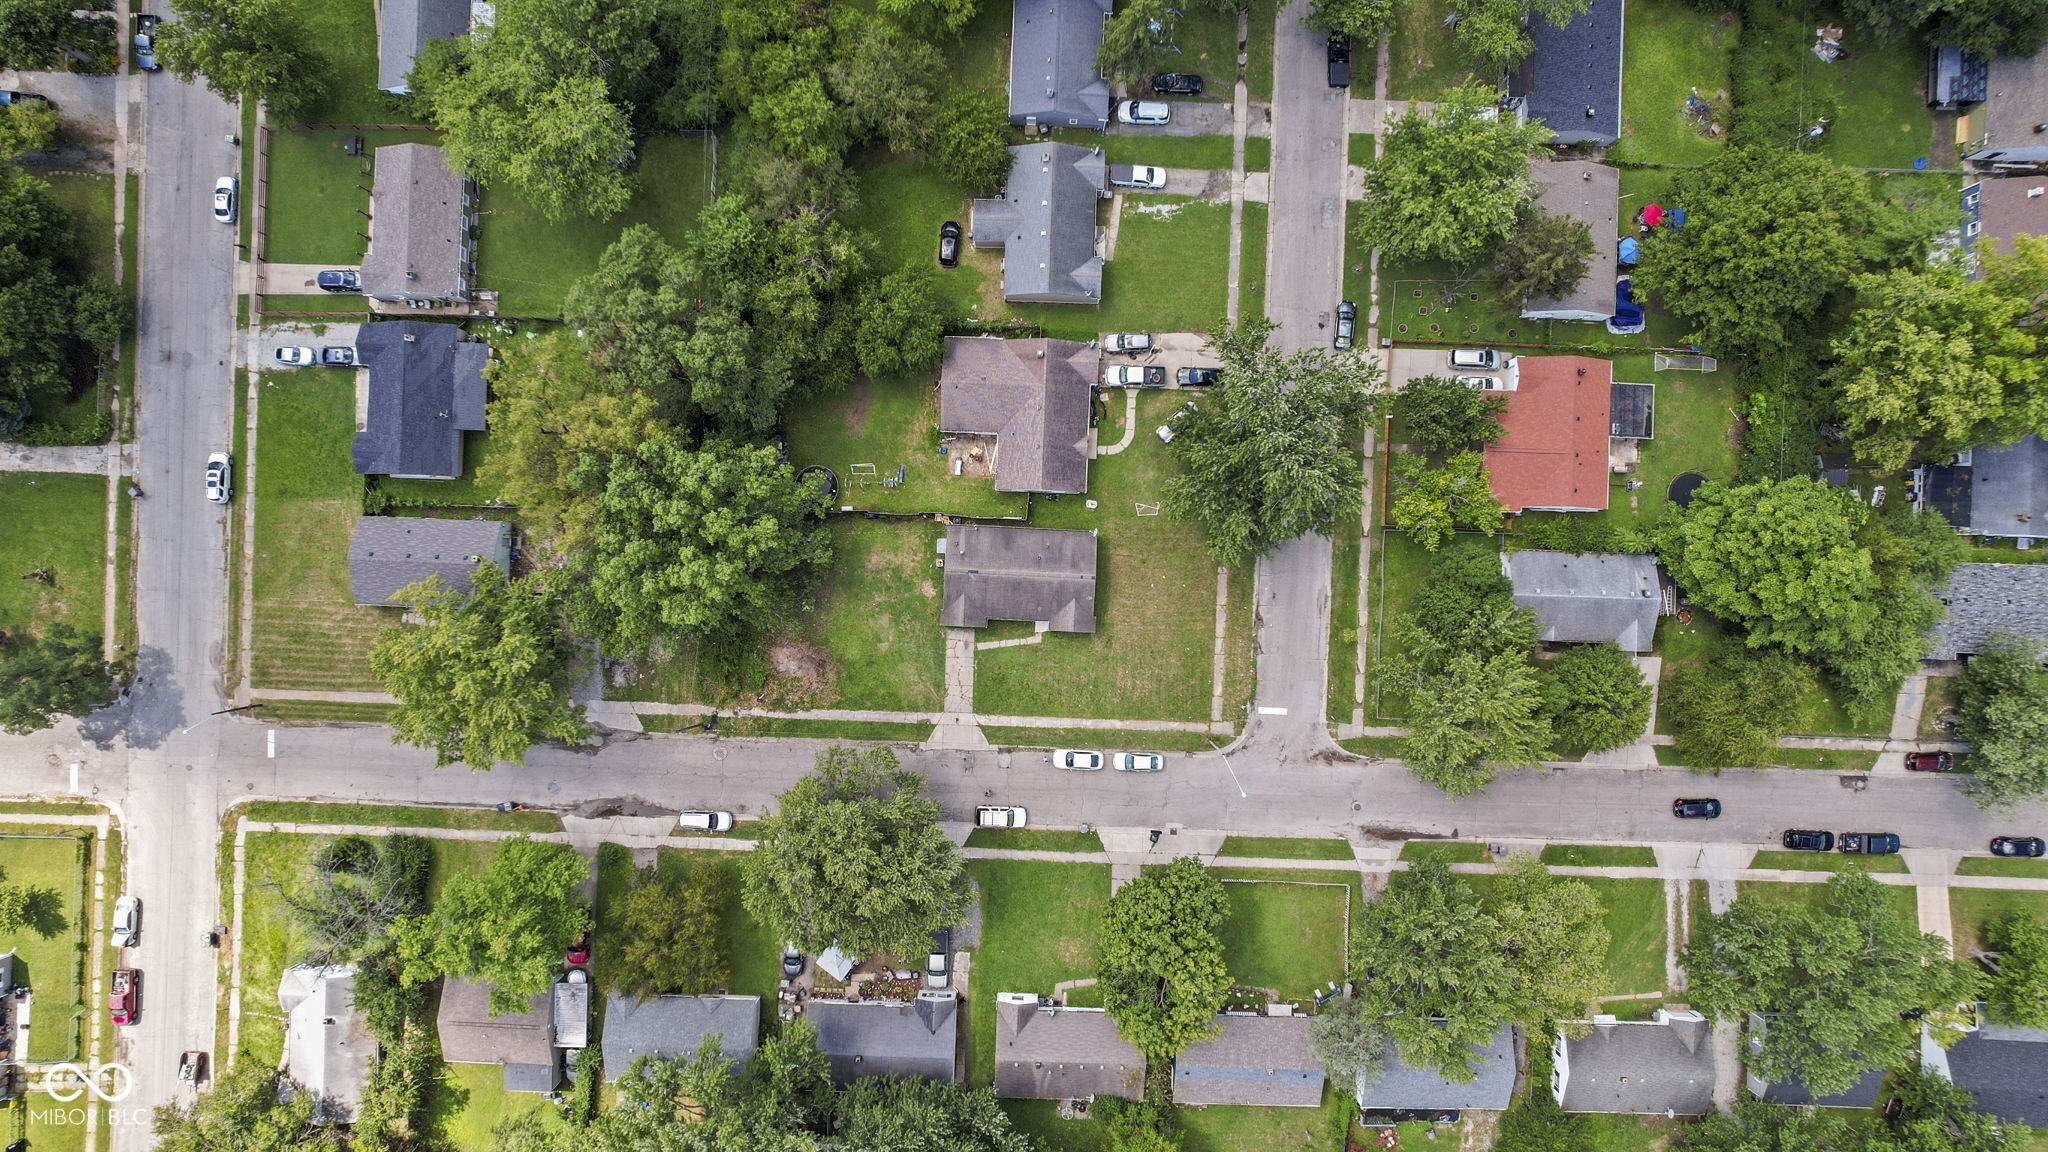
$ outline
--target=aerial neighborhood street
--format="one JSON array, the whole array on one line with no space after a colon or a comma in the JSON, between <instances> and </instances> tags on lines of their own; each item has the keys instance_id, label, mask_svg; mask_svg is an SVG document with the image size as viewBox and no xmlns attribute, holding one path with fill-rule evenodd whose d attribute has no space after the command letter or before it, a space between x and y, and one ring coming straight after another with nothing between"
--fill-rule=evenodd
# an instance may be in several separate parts
<instances>
[{"instance_id":1,"label":"aerial neighborhood street","mask_svg":"<svg viewBox=\"0 0 2048 1152\"><path fill-rule=\"evenodd\" d=\"M2048 10L2026 0L881 0L597 0L174 0L161 11L0 0L0 1067L0 1142L8 1152L335 1148L447 1152L1261 1152L1409 1148L1440 1139L1477 1152L2044 1152L2048 1137L2048 528Z\"/></svg>"}]
</instances>

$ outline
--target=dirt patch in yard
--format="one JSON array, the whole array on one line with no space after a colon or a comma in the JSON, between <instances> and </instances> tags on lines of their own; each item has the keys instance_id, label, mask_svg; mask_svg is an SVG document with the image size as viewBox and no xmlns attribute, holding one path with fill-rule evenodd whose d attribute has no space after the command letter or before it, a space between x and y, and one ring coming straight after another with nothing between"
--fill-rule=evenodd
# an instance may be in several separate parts
<instances>
[{"instance_id":1,"label":"dirt patch in yard","mask_svg":"<svg viewBox=\"0 0 2048 1152\"><path fill-rule=\"evenodd\" d=\"M867 377L861 376L849 390L843 409L843 419L848 437L858 438L864 435L869 411L873 397L873 385Z\"/></svg>"},{"instance_id":2,"label":"dirt patch in yard","mask_svg":"<svg viewBox=\"0 0 2048 1152\"><path fill-rule=\"evenodd\" d=\"M767 654L771 675L756 703L764 707L773 706L788 710L802 710L832 697L838 676L837 669L827 652L820 646L793 632L786 632L772 640Z\"/></svg>"}]
</instances>

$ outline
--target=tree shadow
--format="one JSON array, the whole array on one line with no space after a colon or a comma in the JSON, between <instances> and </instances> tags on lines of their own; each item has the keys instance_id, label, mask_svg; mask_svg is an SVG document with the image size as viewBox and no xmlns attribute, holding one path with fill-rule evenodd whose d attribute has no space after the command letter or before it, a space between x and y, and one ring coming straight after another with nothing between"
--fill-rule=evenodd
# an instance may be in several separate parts
<instances>
[{"instance_id":1,"label":"tree shadow","mask_svg":"<svg viewBox=\"0 0 2048 1152\"><path fill-rule=\"evenodd\" d=\"M53 888L44 887L29 889L24 910L25 920L29 928L44 939L54 938L68 931L71 923L65 913L63 895Z\"/></svg>"},{"instance_id":2,"label":"tree shadow","mask_svg":"<svg viewBox=\"0 0 2048 1152\"><path fill-rule=\"evenodd\" d=\"M79 735L103 751L112 747L116 738L125 734L130 748L157 748L170 732L184 725L184 715L181 694L167 654L157 647L143 647L137 650L133 675L128 687L110 704L79 720Z\"/></svg>"}]
</instances>

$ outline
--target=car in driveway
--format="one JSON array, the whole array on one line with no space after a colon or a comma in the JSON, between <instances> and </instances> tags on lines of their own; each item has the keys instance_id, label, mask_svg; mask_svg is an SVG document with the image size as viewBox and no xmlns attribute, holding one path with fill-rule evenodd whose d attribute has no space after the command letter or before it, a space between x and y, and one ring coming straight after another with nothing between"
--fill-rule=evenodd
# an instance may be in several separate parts
<instances>
[{"instance_id":1,"label":"car in driveway","mask_svg":"<svg viewBox=\"0 0 2048 1152\"><path fill-rule=\"evenodd\" d=\"M1055 766L1063 770L1074 771L1100 771L1105 765L1105 755L1099 751L1070 749L1060 749L1053 752L1052 761Z\"/></svg>"},{"instance_id":2,"label":"car in driveway","mask_svg":"<svg viewBox=\"0 0 2048 1152\"><path fill-rule=\"evenodd\" d=\"M233 224L237 221L239 181L234 177L224 176L218 179L214 186L212 198L212 214L216 221L225 224Z\"/></svg>"},{"instance_id":3,"label":"car in driveway","mask_svg":"<svg viewBox=\"0 0 2048 1152\"><path fill-rule=\"evenodd\" d=\"M134 895L123 895L116 902L111 925L111 943L114 948L135 947L139 939L140 901Z\"/></svg>"},{"instance_id":4,"label":"car in driveway","mask_svg":"<svg viewBox=\"0 0 2048 1152\"><path fill-rule=\"evenodd\" d=\"M938 990L947 988L949 984L949 955L942 951L934 951L927 954L924 975L924 986L928 989Z\"/></svg>"},{"instance_id":5,"label":"car in driveway","mask_svg":"<svg viewBox=\"0 0 2048 1152\"><path fill-rule=\"evenodd\" d=\"M1714 798L1683 798L1672 801L1672 811L1674 816L1683 819L1717 819L1722 813L1721 801Z\"/></svg>"},{"instance_id":6,"label":"car in driveway","mask_svg":"<svg viewBox=\"0 0 2048 1152\"><path fill-rule=\"evenodd\" d=\"M952 268L958 265L962 230L960 225L954 221L947 221L942 224L939 234L938 261L941 267Z\"/></svg>"},{"instance_id":7,"label":"car in driveway","mask_svg":"<svg viewBox=\"0 0 2048 1152\"><path fill-rule=\"evenodd\" d=\"M358 363L353 346L323 346L320 350L320 363L325 366L354 366Z\"/></svg>"},{"instance_id":8,"label":"car in driveway","mask_svg":"<svg viewBox=\"0 0 2048 1152\"><path fill-rule=\"evenodd\" d=\"M1162 101L1122 100L1116 108L1115 117L1119 123L1130 125L1165 125L1171 122L1171 106Z\"/></svg>"},{"instance_id":9,"label":"car in driveway","mask_svg":"<svg viewBox=\"0 0 2048 1152\"><path fill-rule=\"evenodd\" d=\"M152 72L160 70L161 66L154 57L154 35L156 27L160 22L160 17L150 14L141 14L136 17L137 30L132 41L134 50L133 57L136 66L142 70Z\"/></svg>"},{"instance_id":10,"label":"car in driveway","mask_svg":"<svg viewBox=\"0 0 2048 1152\"><path fill-rule=\"evenodd\" d=\"M1114 755L1112 765L1115 770L1130 772L1153 772L1163 770L1165 758L1161 754L1145 752L1121 752Z\"/></svg>"},{"instance_id":11,"label":"car in driveway","mask_svg":"<svg viewBox=\"0 0 2048 1152\"><path fill-rule=\"evenodd\" d=\"M1495 377L1483 375L1459 375L1454 378L1458 384L1474 390L1493 390L1499 388L1499 381Z\"/></svg>"},{"instance_id":12,"label":"car in driveway","mask_svg":"<svg viewBox=\"0 0 2048 1152\"><path fill-rule=\"evenodd\" d=\"M1176 370L1176 384L1182 387L1204 387L1214 385L1220 381L1220 370L1215 368L1182 367Z\"/></svg>"},{"instance_id":13,"label":"car in driveway","mask_svg":"<svg viewBox=\"0 0 2048 1152\"><path fill-rule=\"evenodd\" d=\"M590 963L592 954L591 943L591 927L587 922L577 938L565 950L564 961L567 966L584 966Z\"/></svg>"},{"instance_id":14,"label":"car in driveway","mask_svg":"<svg viewBox=\"0 0 2048 1152\"><path fill-rule=\"evenodd\" d=\"M2003 857L2036 858L2048 853L2048 842L2039 837L1997 837L1990 841L1989 848L1994 855Z\"/></svg>"},{"instance_id":15,"label":"car in driveway","mask_svg":"<svg viewBox=\"0 0 2048 1152\"><path fill-rule=\"evenodd\" d=\"M232 495L232 459L228 453L217 451L209 454L206 461L203 479L205 497L210 502L223 505L229 503Z\"/></svg>"},{"instance_id":16,"label":"car in driveway","mask_svg":"<svg viewBox=\"0 0 2048 1152\"><path fill-rule=\"evenodd\" d=\"M807 963L807 959L794 942L786 942L782 953L780 965L783 978L794 979L802 975Z\"/></svg>"},{"instance_id":17,"label":"car in driveway","mask_svg":"<svg viewBox=\"0 0 2048 1152\"><path fill-rule=\"evenodd\" d=\"M1202 76L1193 74L1153 74L1149 79L1151 90L1158 95L1198 95L1203 92L1204 84Z\"/></svg>"},{"instance_id":18,"label":"car in driveway","mask_svg":"<svg viewBox=\"0 0 2048 1152\"><path fill-rule=\"evenodd\" d=\"M1328 75L1328 87L1341 89L1350 85L1350 62L1351 46L1349 37L1344 35L1330 35L1327 41L1326 52Z\"/></svg>"},{"instance_id":19,"label":"car in driveway","mask_svg":"<svg viewBox=\"0 0 2048 1152\"><path fill-rule=\"evenodd\" d=\"M678 815L678 830L685 832L726 832L731 830L734 825L734 817L730 811L714 810L685 810Z\"/></svg>"},{"instance_id":20,"label":"car in driveway","mask_svg":"<svg viewBox=\"0 0 2048 1152\"><path fill-rule=\"evenodd\" d=\"M1785 849L1795 851L1827 852L1834 848L1835 838L1831 832L1820 830L1809 830L1795 829L1786 831L1782 838L1782 844Z\"/></svg>"},{"instance_id":21,"label":"car in driveway","mask_svg":"<svg viewBox=\"0 0 2048 1152\"><path fill-rule=\"evenodd\" d=\"M39 102L47 105L51 103L46 96L38 93L16 90L0 90L0 107L9 107L16 103L27 102Z\"/></svg>"},{"instance_id":22,"label":"car in driveway","mask_svg":"<svg viewBox=\"0 0 2048 1152\"><path fill-rule=\"evenodd\" d=\"M361 293L360 273L356 270L325 270L316 274L316 286L323 291L337 293Z\"/></svg>"},{"instance_id":23,"label":"car in driveway","mask_svg":"<svg viewBox=\"0 0 2048 1152\"><path fill-rule=\"evenodd\" d=\"M275 363L281 366L294 367L312 366L318 362L318 357L314 349L308 346L288 345L280 345L273 350L273 358Z\"/></svg>"},{"instance_id":24,"label":"car in driveway","mask_svg":"<svg viewBox=\"0 0 2048 1152\"><path fill-rule=\"evenodd\" d=\"M1105 353L1138 356L1153 351L1153 341L1149 333L1108 333L1102 337L1102 348Z\"/></svg>"},{"instance_id":25,"label":"car in driveway","mask_svg":"<svg viewBox=\"0 0 2048 1152\"><path fill-rule=\"evenodd\" d=\"M1104 387L1164 387L1167 381L1165 368L1161 366L1117 365L1105 370Z\"/></svg>"},{"instance_id":26,"label":"car in driveway","mask_svg":"<svg viewBox=\"0 0 2048 1152\"><path fill-rule=\"evenodd\" d=\"M1357 312L1357 307L1354 301L1345 300L1340 302L1336 310L1336 329L1333 339L1333 344L1336 349L1348 349L1354 346Z\"/></svg>"},{"instance_id":27,"label":"car in driveway","mask_svg":"<svg viewBox=\"0 0 2048 1152\"><path fill-rule=\"evenodd\" d=\"M1945 751L1907 753L1905 760L1905 766L1909 771L1946 772L1953 770L1954 764L1953 754Z\"/></svg>"},{"instance_id":28,"label":"car in driveway","mask_svg":"<svg viewBox=\"0 0 2048 1152\"><path fill-rule=\"evenodd\" d=\"M1494 370L1501 367L1501 359L1497 350L1486 348L1480 349L1456 349L1449 354L1452 367L1485 370Z\"/></svg>"},{"instance_id":29,"label":"car in driveway","mask_svg":"<svg viewBox=\"0 0 2048 1152\"><path fill-rule=\"evenodd\" d=\"M1899 835L1888 833L1843 833L1838 838L1838 851L1847 854L1881 855L1898 853L1901 845Z\"/></svg>"},{"instance_id":30,"label":"car in driveway","mask_svg":"<svg viewBox=\"0 0 2048 1152\"><path fill-rule=\"evenodd\" d=\"M1027 810L1020 806L982 805L975 808L975 823L977 827L988 828L1024 828L1028 818Z\"/></svg>"},{"instance_id":31,"label":"car in driveway","mask_svg":"<svg viewBox=\"0 0 2048 1152\"><path fill-rule=\"evenodd\" d=\"M117 968L111 972L107 1004L110 1022L117 1026L132 1025L139 1019L139 1000L141 979L139 970L131 968Z\"/></svg>"}]
</instances>

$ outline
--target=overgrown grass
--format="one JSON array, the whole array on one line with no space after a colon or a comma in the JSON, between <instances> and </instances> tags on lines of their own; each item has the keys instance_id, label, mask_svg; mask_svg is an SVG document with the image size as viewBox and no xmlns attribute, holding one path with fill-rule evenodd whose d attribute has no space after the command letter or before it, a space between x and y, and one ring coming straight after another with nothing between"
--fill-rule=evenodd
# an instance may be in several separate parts
<instances>
[{"instance_id":1,"label":"overgrown grass","mask_svg":"<svg viewBox=\"0 0 2048 1152\"><path fill-rule=\"evenodd\" d=\"M111 177L92 173L60 172L42 175L55 199L69 213L76 257L83 271L113 281L115 274L114 185Z\"/></svg>"},{"instance_id":2,"label":"overgrown grass","mask_svg":"<svg viewBox=\"0 0 2048 1152\"><path fill-rule=\"evenodd\" d=\"M965 845L971 848L1055 852L1098 853L1105 850L1096 832L1047 829L1010 829L976 828L969 835Z\"/></svg>"},{"instance_id":3,"label":"overgrown grass","mask_svg":"<svg viewBox=\"0 0 2048 1152\"><path fill-rule=\"evenodd\" d=\"M1412 840L1404 844L1398 859L1411 862L1471 863L1488 863L1493 859L1483 844L1463 842Z\"/></svg>"},{"instance_id":4,"label":"overgrown grass","mask_svg":"<svg viewBox=\"0 0 2048 1152\"><path fill-rule=\"evenodd\" d=\"M1943 720L1953 722L1953 713L1959 702L1959 678L1947 676L1929 676L1925 682L1925 693L1918 728L1918 737L1922 740L1941 740L1954 738L1952 728L1943 727Z\"/></svg>"},{"instance_id":5,"label":"overgrown grass","mask_svg":"<svg viewBox=\"0 0 2048 1152\"><path fill-rule=\"evenodd\" d=\"M1259 859L1294 859L1351 860L1355 856L1348 841L1339 839L1276 837L1227 836L1217 852L1217 856Z\"/></svg>"},{"instance_id":6,"label":"overgrown grass","mask_svg":"<svg viewBox=\"0 0 2048 1152\"><path fill-rule=\"evenodd\" d=\"M1438 100L1446 90L1476 78L1470 62L1457 44L1453 33L1445 24L1455 7L1451 0L1412 0L1398 8L1390 37L1388 96L1395 100ZM1354 45L1354 58L1374 50L1367 44Z\"/></svg>"},{"instance_id":7,"label":"overgrown grass","mask_svg":"<svg viewBox=\"0 0 2048 1152\"><path fill-rule=\"evenodd\" d=\"M284 801L255 801L239 809L243 818L254 821L336 825L359 825L384 829L491 829L512 832L554 832L562 830L559 815L548 812L501 812L485 809Z\"/></svg>"},{"instance_id":8,"label":"overgrown grass","mask_svg":"<svg viewBox=\"0 0 2048 1152\"><path fill-rule=\"evenodd\" d=\"M941 302L958 318L974 318L983 308L985 286L1000 280L1000 253L976 250L963 242L960 263L952 269L937 268L939 229L948 220L967 228L971 217L969 192L945 178L934 166L920 158L869 152L856 159L858 205L844 216L846 224L875 241L877 264L886 271L906 266L933 268ZM1001 300L998 286L993 299Z\"/></svg>"},{"instance_id":9,"label":"overgrown grass","mask_svg":"<svg viewBox=\"0 0 2048 1152\"><path fill-rule=\"evenodd\" d=\"M1841 872L1856 868L1875 873L1905 873L1909 870L1902 857L1894 855L1852 856L1836 852L1760 851L1752 859L1750 868L1768 870Z\"/></svg>"},{"instance_id":10,"label":"overgrown grass","mask_svg":"<svg viewBox=\"0 0 2048 1152\"><path fill-rule=\"evenodd\" d=\"M1355 705L1359 656L1359 601L1361 581L1362 523L1358 516L1346 516L1339 519L1330 535L1333 547L1328 662L1327 718L1331 724L1350 723ZM1362 486L1365 463L1363 452L1364 430L1362 424L1349 432L1354 477Z\"/></svg>"},{"instance_id":11,"label":"overgrown grass","mask_svg":"<svg viewBox=\"0 0 2048 1152\"><path fill-rule=\"evenodd\" d=\"M1774 53L1793 58L1794 108L1816 108L1832 99L1836 115L1821 138L1820 150L1848 166L1910 168L1915 159L1930 156L1933 118L1920 93L1924 78L1924 45L1910 35L1886 44L1850 33L1847 58L1825 63L1812 54L1813 29L1833 15L1816 5L1787 4L1773 12L1768 5L1753 9L1743 37L1767 37ZM1953 166L1954 156L1932 158L1936 168Z\"/></svg>"},{"instance_id":12,"label":"overgrown grass","mask_svg":"<svg viewBox=\"0 0 2048 1152\"><path fill-rule=\"evenodd\" d=\"M1323 983L1343 980L1346 960L1346 919L1350 889L1338 876L1325 883L1234 882L1224 884L1231 911L1221 930L1226 966L1234 983L1271 990L1288 999L1310 998Z\"/></svg>"},{"instance_id":13,"label":"overgrown grass","mask_svg":"<svg viewBox=\"0 0 2048 1152\"><path fill-rule=\"evenodd\" d=\"M1207 752L1227 745L1233 737L1193 732L1171 731L1117 730L1085 728L1033 728L990 725L982 727L983 734L991 743L1029 748L1079 747L1112 750L1179 752Z\"/></svg>"},{"instance_id":14,"label":"overgrown grass","mask_svg":"<svg viewBox=\"0 0 2048 1152\"><path fill-rule=\"evenodd\" d=\"M85 900L91 845L91 833L52 825L0 826L0 872L9 883L50 897L21 927L0 933L0 950L15 953L15 980L31 990L34 999L25 1059L36 1061L74 1059L79 1053L83 1004L82 967L96 952L88 945Z\"/></svg>"},{"instance_id":15,"label":"overgrown grass","mask_svg":"<svg viewBox=\"0 0 2048 1152\"><path fill-rule=\"evenodd\" d=\"M1647 846L1605 846L1553 844L1543 848L1539 858L1542 864L1590 867L1655 867L1655 852Z\"/></svg>"},{"instance_id":16,"label":"overgrown grass","mask_svg":"<svg viewBox=\"0 0 2048 1152\"><path fill-rule=\"evenodd\" d=\"M966 867L978 886L983 919L980 943L971 970L971 991L962 1008L967 1017L969 1083L978 1087L992 1085L994 1062L994 996L1001 992L1051 993L1056 982L1094 976L1095 941L1110 892L1110 867L1106 864L970 860Z\"/></svg>"},{"instance_id":17,"label":"overgrown grass","mask_svg":"<svg viewBox=\"0 0 2048 1152\"><path fill-rule=\"evenodd\" d=\"M709 850L662 848L657 863L664 875L678 874L693 865L707 867L722 875L728 897L719 912L719 935L727 950L729 991L733 994L760 996L765 1020L773 1016L783 943L771 927L752 918L740 900L740 853Z\"/></svg>"},{"instance_id":18,"label":"overgrown grass","mask_svg":"<svg viewBox=\"0 0 2048 1152\"><path fill-rule=\"evenodd\" d=\"M366 249L370 223L361 213L369 209L367 188L373 186L375 149L403 143L438 143L438 133L425 132L323 130L317 131L279 131L270 133L265 198L263 257L272 263L358 265ZM364 138L364 153L349 157L343 146L352 134ZM335 306L345 307L349 300L328 297ZM273 286L288 289L293 285L279 283Z\"/></svg>"},{"instance_id":19,"label":"overgrown grass","mask_svg":"<svg viewBox=\"0 0 2048 1152\"><path fill-rule=\"evenodd\" d=\"M1617 160L1666 164L1695 164L1709 162L1720 151L1728 124L1721 122L1722 137L1705 135L1699 122L1684 116L1688 96L1694 95L1718 109L1728 109L1729 56L1741 32L1735 12L1706 12L1683 0L1629 0L1626 12L1626 40L1623 61L1623 137L1608 153Z\"/></svg>"},{"instance_id":20,"label":"overgrown grass","mask_svg":"<svg viewBox=\"0 0 2048 1152\"><path fill-rule=\"evenodd\" d=\"M58 621L95 635L101 630L104 613L104 559L106 482L105 475L19 472L0 474L0 574L0 633L34 635ZM48 573L48 580L19 578L35 572Z\"/></svg>"},{"instance_id":21,"label":"overgrown grass","mask_svg":"<svg viewBox=\"0 0 2048 1152\"><path fill-rule=\"evenodd\" d=\"M1789 734L1884 737L1889 733L1893 703L1889 697L1864 702L1844 699L1816 679L1799 696ZM1719 621L1695 608L1691 623L1682 625L1674 618L1661 619L1657 634L1657 653L1664 659L1662 681L1666 692L1677 669L1702 662L1728 628ZM1804 756L1807 764L1827 765L1827 760L1813 761L1814 750L1777 749L1772 759L1789 764ZM1655 731L1669 733L1668 710L1660 708Z\"/></svg>"}]
</instances>

